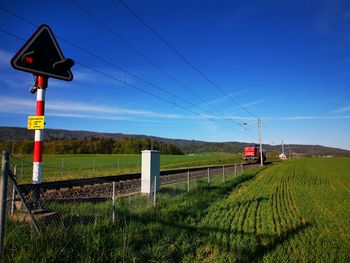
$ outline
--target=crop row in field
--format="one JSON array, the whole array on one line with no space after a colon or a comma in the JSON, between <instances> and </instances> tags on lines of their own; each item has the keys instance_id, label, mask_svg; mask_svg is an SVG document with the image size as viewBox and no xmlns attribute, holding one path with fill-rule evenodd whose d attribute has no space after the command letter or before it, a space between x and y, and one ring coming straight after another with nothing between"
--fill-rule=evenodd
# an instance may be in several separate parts
<instances>
[{"instance_id":1,"label":"crop row in field","mask_svg":"<svg viewBox=\"0 0 350 263\"><path fill-rule=\"evenodd\" d=\"M218 202L211 208L201 224L211 227L217 227L221 230L211 234L211 244L209 253L213 259L225 261L248 261L252 259L262 259L268 261L301 261L348 262L350 245L350 222L349 201L350 193L348 188L350 181L350 160L345 158L328 160L318 159L306 159L288 162L265 170L253 181L236 192L232 193L226 200ZM207 257L201 250L197 252L205 262Z\"/></svg>"}]
</instances>

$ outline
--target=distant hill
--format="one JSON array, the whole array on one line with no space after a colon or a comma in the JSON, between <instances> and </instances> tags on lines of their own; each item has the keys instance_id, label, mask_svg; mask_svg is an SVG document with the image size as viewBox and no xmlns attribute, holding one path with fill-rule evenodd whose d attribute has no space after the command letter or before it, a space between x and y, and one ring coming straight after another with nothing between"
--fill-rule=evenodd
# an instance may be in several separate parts
<instances>
[{"instance_id":1,"label":"distant hill","mask_svg":"<svg viewBox=\"0 0 350 263\"><path fill-rule=\"evenodd\" d=\"M134 139L148 139L169 144L173 144L180 148L185 154L212 153L217 152L236 153L240 153L244 147L250 144L245 142L209 142L193 140L173 139L152 136L116 133L104 133L85 131L76 131L57 129L45 129L45 139L56 139L60 138L71 139L75 138L76 139L104 138L119 139L127 138ZM350 156L350 151L342 149L327 147L319 145L293 145L285 145L285 151L288 156L289 153L299 156L325 156L329 155L340 156ZM0 127L0 142L10 141L15 140L15 141L32 140L34 135L33 131L30 131L25 128L17 127ZM268 152L281 152L281 145L265 145L264 143L263 148Z\"/></svg>"}]
</instances>

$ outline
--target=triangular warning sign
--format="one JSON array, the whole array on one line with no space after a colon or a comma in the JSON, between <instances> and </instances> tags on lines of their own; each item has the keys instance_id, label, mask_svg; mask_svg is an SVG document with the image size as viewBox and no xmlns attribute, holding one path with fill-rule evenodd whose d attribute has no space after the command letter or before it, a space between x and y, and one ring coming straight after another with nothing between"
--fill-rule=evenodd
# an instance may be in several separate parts
<instances>
[{"instance_id":1,"label":"triangular warning sign","mask_svg":"<svg viewBox=\"0 0 350 263\"><path fill-rule=\"evenodd\" d=\"M70 81L73 79L73 75L70 69L74 64L73 59L65 59L50 28L46 25L41 25L24 45L11 60L11 65L16 69L32 73L35 75L41 75L54 78Z\"/></svg>"}]
</instances>

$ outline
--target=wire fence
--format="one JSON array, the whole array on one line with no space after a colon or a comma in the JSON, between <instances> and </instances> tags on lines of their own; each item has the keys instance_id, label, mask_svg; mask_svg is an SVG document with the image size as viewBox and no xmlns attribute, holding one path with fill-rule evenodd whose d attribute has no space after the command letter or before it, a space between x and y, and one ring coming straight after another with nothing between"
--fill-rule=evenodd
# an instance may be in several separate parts
<instances>
[{"instance_id":1,"label":"wire fence","mask_svg":"<svg viewBox=\"0 0 350 263\"><path fill-rule=\"evenodd\" d=\"M161 172L159 183L152 178L151 182L147 182L150 186L149 192L141 193L141 179L118 181L102 181L98 178L90 178L84 181L84 185L75 184L57 187L45 188L40 185L24 184L19 184L17 179L21 171L17 163L10 161L7 172L9 176L6 201L7 207L7 215L6 232L9 236L21 233L23 238L30 238L34 235L47 235L53 231L64 231L75 233L81 228L92 227L97 227L102 224L117 224L125 220L125 213L119 212L127 209L128 212L141 213L157 206L160 199L164 203L167 199L199 189L204 186L216 187L226 183L243 173L245 167L241 164L191 169L184 169L176 171Z\"/></svg>"},{"instance_id":2,"label":"wire fence","mask_svg":"<svg viewBox=\"0 0 350 263\"><path fill-rule=\"evenodd\" d=\"M151 183L151 190L149 194L143 194L140 192L141 186L141 179L122 181L102 182L94 178L89 178L85 186L74 186L48 190L35 185L23 185L19 184L18 188L27 203L29 209L33 214L38 213L44 214L43 218L49 214L48 219L64 223L75 221L74 223L81 221L85 222L89 219L90 221L95 223L102 220L112 220L113 204L127 200L128 204L138 204L146 208L151 207L156 205L156 192L160 195L165 194L174 196L182 193L191 191L196 189L203 184L214 185L221 184L242 173L244 165L232 165L234 166L211 167L194 170L180 171L178 173L164 174L160 177L160 184L155 192L154 179ZM18 221L29 221L24 203L14 189L12 181L9 179L8 195L8 205L10 214ZM17 177L17 167L12 167L14 179ZM38 214L37 218L42 218Z\"/></svg>"},{"instance_id":3,"label":"wire fence","mask_svg":"<svg viewBox=\"0 0 350 263\"><path fill-rule=\"evenodd\" d=\"M42 164L42 170L44 175L44 182L47 182L80 178L89 178L114 175L120 175L132 173L141 173L141 155L105 155L97 156L91 155L81 156L56 156L46 156L45 160ZM178 163L173 161L169 162L168 158L164 157L164 164L162 160L162 169L177 169L184 166L193 167L205 165L224 165L228 163L237 162L239 157L235 156L228 158L204 158L200 156L190 156L186 157L186 161L179 159ZM17 182L21 184L31 183L32 179L33 162L31 161L30 156L15 156L11 155L11 165L17 167Z\"/></svg>"},{"instance_id":4,"label":"wire fence","mask_svg":"<svg viewBox=\"0 0 350 263\"><path fill-rule=\"evenodd\" d=\"M87 156L81 156L78 158L61 158L55 157L49 158L48 162L42 164L42 169L45 174L45 178L49 181L62 180L70 179L79 177L83 178L90 177L94 177L115 174L115 175L133 172L140 172L141 162L141 156L120 156L116 157L108 156L99 157ZM11 156L11 164L17 167L17 181L20 183L31 183L33 163L26 157Z\"/></svg>"}]
</instances>

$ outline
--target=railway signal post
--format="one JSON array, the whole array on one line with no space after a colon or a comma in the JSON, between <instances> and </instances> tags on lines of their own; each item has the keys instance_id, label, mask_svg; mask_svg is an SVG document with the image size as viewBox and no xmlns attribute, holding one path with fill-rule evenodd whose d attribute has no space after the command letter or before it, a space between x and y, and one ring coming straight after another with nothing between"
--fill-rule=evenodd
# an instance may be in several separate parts
<instances>
[{"instance_id":1,"label":"railway signal post","mask_svg":"<svg viewBox=\"0 0 350 263\"><path fill-rule=\"evenodd\" d=\"M35 129L34 147L33 162L33 184L40 184L42 180L42 159L43 137L43 128L41 129ZM44 76L36 76L36 90L37 88L36 95L37 93L36 100L36 116L44 116L45 106L45 94L48 82L48 78Z\"/></svg>"},{"instance_id":2,"label":"railway signal post","mask_svg":"<svg viewBox=\"0 0 350 263\"><path fill-rule=\"evenodd\" d=\"M40 185L42 181L42 160L43 138L45 103L45 95L48 84L49 77L69 81L70 81L74 78L70 69L75 63L72 59L65 59L61 50L55 38L51 29L46 25L41 25L21 48L11 60L11 64L15 69L31 73L35 78L35 82L33 86L30 90L31 94L36 94L36 115L28 117L28 129L35 130L34 142L33 167L33 171L32 184L34 185L32 195L33 209L41 209L40 196Z\"/></svg>"}]
</instances>

